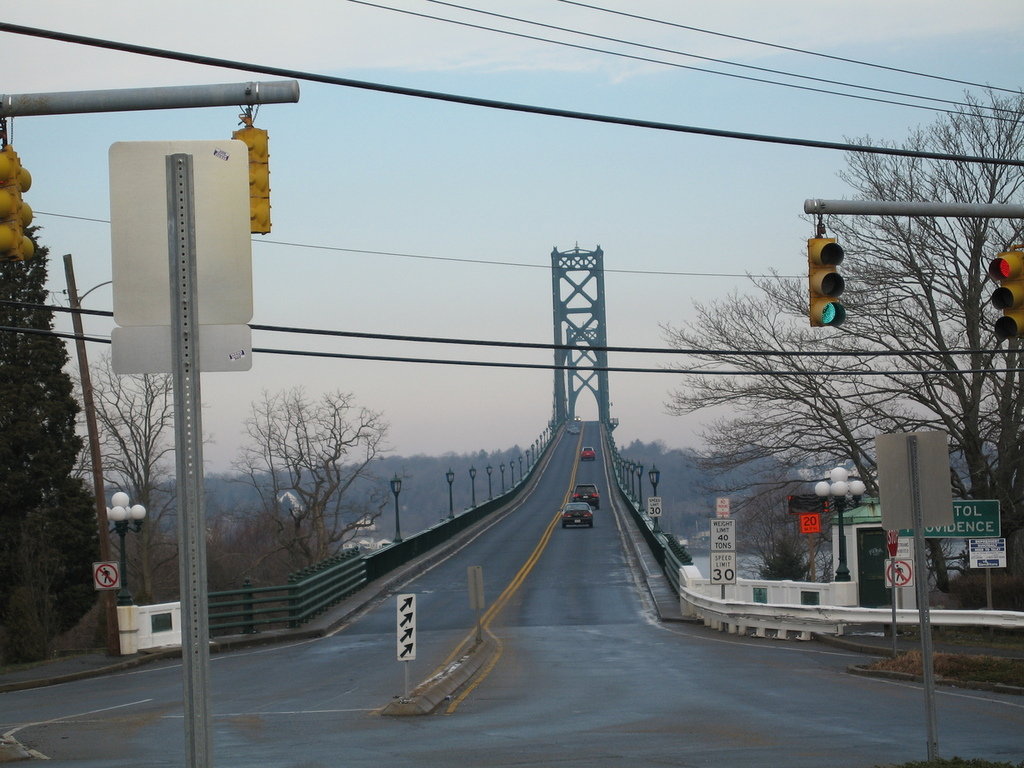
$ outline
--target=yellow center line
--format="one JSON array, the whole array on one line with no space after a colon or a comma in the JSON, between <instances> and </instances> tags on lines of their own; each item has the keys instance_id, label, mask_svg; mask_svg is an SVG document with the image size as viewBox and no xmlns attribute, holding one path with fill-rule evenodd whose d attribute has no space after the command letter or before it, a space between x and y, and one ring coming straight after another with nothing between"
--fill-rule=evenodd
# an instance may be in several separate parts
<instances>
[{"instance_id":1,"label":"yellow center line","mask_svg":"<svg viewBox=\"0 0 1024 768\"><path fill-rule=\"evenodd\" d=\"M497 617L539 560L545 549L561 516L560 508L549 523L533 551L507 586L484 614L481 620L481 627L494 641L496 645L495 654L486 667L481 670L459 696L453 699L446 710L446 714L454 713L463 700L487 677L497 664L503 652L503 643L490 629L491 622ZM576 452L568 488L563 498L563 504L567 501L574 487L579 465L579 454L583 437L582 429L576 447ZM442 669L447 667L462 655L469 644L475 640L475 630L461 642L441 666Z\"/></svg>"}]
</instances>

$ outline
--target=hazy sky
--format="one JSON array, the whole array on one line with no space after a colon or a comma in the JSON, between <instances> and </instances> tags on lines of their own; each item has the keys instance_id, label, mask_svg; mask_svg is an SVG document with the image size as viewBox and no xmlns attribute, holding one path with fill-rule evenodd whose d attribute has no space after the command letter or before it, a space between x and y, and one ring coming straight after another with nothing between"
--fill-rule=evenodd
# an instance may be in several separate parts
<instances>
[{"instance_id":1,"label":"hazy sky","mask_svg":"<svg viewBox=\"0 0 1024 768\"><path fill-rule=\"evenodd\" d=\"M746 273L803 274L811 226L801 213L804 198L849 195L836 173L845 166L844 154L521 114L304 82L299 104L263 106L255 122L270 132L273 232L253 241L254 323L398 334L549 343L552 338L550 251L601 246L605 253L608 336L611 345L664 347L661 325L687 322L697 302L749 289ZM910 130L935 120L936 112L807 90L813 88L941 107L927 102L683 57L682 52L824 79L955 101L974 87L821 58L661 24L657 20L954 79L1017 89L1024 63L1024 6L1017 0L865 0L844 4L786 0L711 3L658 0L590 0L590 4L649 17L637 20L556 0L482 0L460 8L426 0L382 0L377 4L327 0L143 3L133 0L35 0L5 9L8 22L241 61L464 95L695 126L833 141L869 136L873 143L902 142ZM249 373L205 374L202 381L208 465L223 470L237 451L242 423L259 391L302 385L312 394L340 388L389 418L393 451L404 455L528 446L551 414L552 372L314 359L262 355ZM55 301L66 304L61 254L73 253L80 292L111 279L107 151L115 141L217 139L237 128L238 108L17 118L12 141L35 180L27 196L51 253L50 279ZM265 80L269 77L4 34L5 91L10 94ZM691 446L702 419L675 419L664 412L675 375L612 373L609 391L620 445L637 438ZM253 346L417 357L549 363L551 353L311 338L256 332ZM387 7L663 61L673 66L525 39L398 12ZM468 7L616 39L610 41L474 13ZM659 367L667 357L612 355L612 365ZM800 85L796 89L682 68L698 67ZM112 308L108 285L85 298L87 308ZM109 337L110 322L86 317L86 332ZM583 418L597 416L592 398L580 397ZM94 358L109 349L94 343Z\"/></svg>"}]
</instances>

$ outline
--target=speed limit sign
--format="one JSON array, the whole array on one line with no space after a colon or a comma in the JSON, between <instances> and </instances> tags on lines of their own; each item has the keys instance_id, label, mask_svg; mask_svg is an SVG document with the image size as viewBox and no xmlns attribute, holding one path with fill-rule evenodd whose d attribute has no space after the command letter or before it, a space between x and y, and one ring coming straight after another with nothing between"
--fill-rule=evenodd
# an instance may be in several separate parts
<instances>
[{"instance_id":1,"label":"speed limit sign","mask_svg":"<svg viewBox=\"0 0 1024 768\"><path fill-rule=\"evenodd\" d=\"M710 583L723 585L730 584L736 584L736 551L724 551L716 552L714 551L710 553Z\"/></svg>"},{"instance_id":2,"label":"speed limit sign","mask_svg":"<svg viewBox=\"0 0 1024 768\"><path fill-rule=\"evenodd\" d=\"M647 498L647 511L649 516L653 518L662 516L662 502L661 497L652 496Z\"/></svg>"}]
</instances>

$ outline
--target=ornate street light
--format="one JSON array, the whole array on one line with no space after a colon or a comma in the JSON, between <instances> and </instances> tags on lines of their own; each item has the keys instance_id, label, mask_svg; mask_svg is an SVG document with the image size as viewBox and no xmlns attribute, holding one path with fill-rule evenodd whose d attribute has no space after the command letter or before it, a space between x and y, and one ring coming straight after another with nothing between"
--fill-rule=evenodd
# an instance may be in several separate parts
<instances>
[{"instance_id":1,"label":"ornate street light","mask_svg":"<svg viewBox=\"0 0 1024 768\"><path fill-rule=\"evenodd\" d=\"M860 500L866 489L864 483L858 479L849 480L850 472L843 467L836 467L829 472L829 480L823 480L815 485L815 494L822 500L823 506L827 497L831 496L834 500L838 518L838 566L836 570L834 580L838 582L849 582L851 578L847 563L845 528L843 515L847 504L847 498L852 497L854 504L859 504Z\"/></svg>"},{"instance_id":2,"label":"ornate street light","mask_svg":"<svg viewBox=\"0 0 1024 768\"><path fill-rule=\"evenodd\" d=\"M637 464L635 469L637 478L637 498L639 503L643 504L643 491L642 484L644 468L642 464Z\"/></svg>"},{"instance_id":3,"label":"ornate street light","mask_svg":"<svg viewBox=\"0 0 1024 768\"><path fill-rule=\"evenodd\" d=\"M472 497L471 499L473 508L477 507L476 506L475 487L475 478L477 474L477 469L472 465L469 472L471 479L471 487Z\"/></svg>"},{"instance_id":4,"label":"ornate street light","mask_svg":"<svg viewBox=\"0 0 1024 768\"><path fill-rule=\"evenodd\" d=\"M130 502L128 494L121 492L116 492L111 499L112 507L107 510L107 518L114 523L114 531L118 534L120 541L120 580L121 586L117 595L117 606L130 606L134 604L128 586L125 538L128 531L140 532L142 528L142 523L147 511L143 505L139 504L129 506Z\"/></svg>"},{"instance_id":5,"label":"ornate street light","mask_svg":"<svg viewBox=\"0 0 1024 768\"><path fill-rule=\"evenodd\" d=\"M456 475L450 467L445 476L449 487L449 519L454 518L453 505L452 486Z\"/></svg>"},{"instance_id":6,"label":"ornate street light","mask_svg":"<svg viewBox=\"0 0 1024 768\"><path fill-rule=\"evenodd\" d=\"M390 487L395 499L395 532L394 543L401 543L402 541L400 530L399 496L402 485L402 481L396 473L390 482Z\"/></svg>"},{"instance_id":7,"label":"ornate street light","mask_svg":"<svg viewBox=\"0 0 1024 768\"><path fill-rule=\"evenodd\" d=\"M506 489L505 488L505 467L504 463L499 463L499 469L501 474L502 482L502 494L504 494Z\"/></svg>"},{"instance_id":8,"label":"ornate street light","mask_svg":"<svg viewBox=\"0 0 1024 768\"><path fill-rule=\"evenodd\" d=\"M521 454L518 458L519 466L520 478L520 482L522 481L523 475L523 457Z\"/></svg>"},{"instance_id":9,"label":"ornate street light","mask_svg":"<svg viewBox=\"0 0 1024 768\"><path fill-rule=\"evenodd\" d=\"M515 486L515 467L513 462L510 458L509 462L510 478L510 486Z\"/></svg>"},{"instance_id":10,"label":"ornate street light","mask_svg":"<svg viewBox=\"0 0 1024 768\"><path fill-rule=\"evenodd\" d=\"M493 500L492 481L492 477L493 467L489 464L486 468L488 479L488 500Z\"/></svg>"}]
</instances>

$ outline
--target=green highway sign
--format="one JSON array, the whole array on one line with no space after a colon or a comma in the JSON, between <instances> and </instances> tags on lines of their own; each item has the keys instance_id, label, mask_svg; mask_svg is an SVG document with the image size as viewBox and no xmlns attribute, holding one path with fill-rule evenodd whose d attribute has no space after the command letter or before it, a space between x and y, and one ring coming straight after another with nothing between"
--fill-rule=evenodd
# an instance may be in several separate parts
<instances>
[{"instance_id":1,"label":"green highway sign","mask_svg":"<svg viewBox=\"0 0 1024 768\"><path fill-rule=\"evenodd\" d=\"M999 500L953 500L953 509L954 519L951 525L931 527L926 526L924 530L924 538L985 538L1001 536ZM912 537L914 531L902 528L898 534L902 537Z\"/></svg>"}]
</instances>

